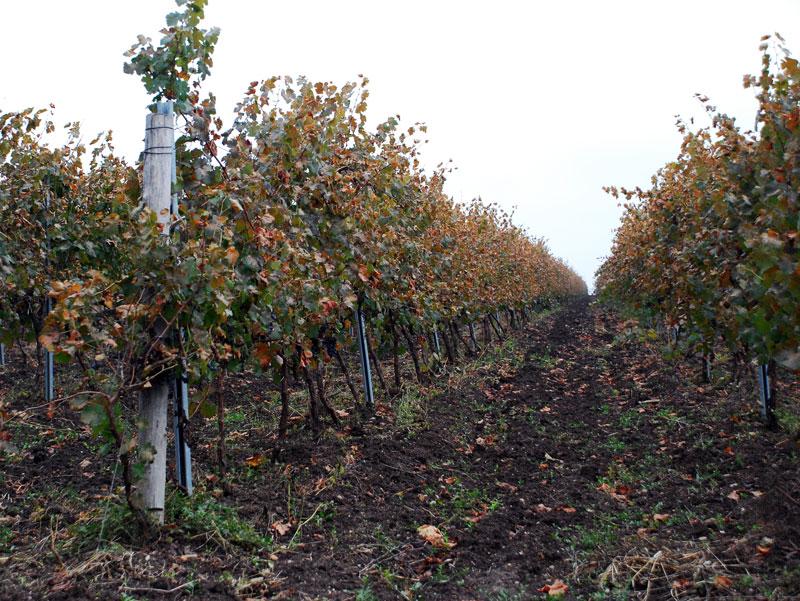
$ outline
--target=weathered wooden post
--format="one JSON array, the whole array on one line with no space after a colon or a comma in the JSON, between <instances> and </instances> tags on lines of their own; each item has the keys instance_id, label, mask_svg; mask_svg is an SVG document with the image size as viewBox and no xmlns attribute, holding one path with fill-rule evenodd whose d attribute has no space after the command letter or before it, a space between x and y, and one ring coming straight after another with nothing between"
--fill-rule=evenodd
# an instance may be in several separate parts
<instances>
[{"instance_id":1,"label":"weathered wooden post","mask_svg":"<svg viewBox=\"0 0 800 601\"><path fill-rule=\"evenodd\" d=\"M360 303L355 310L356 333L358 341L361 364L361 368L365 393L365 401L368 411L374 410L374 396L371 372L365 329L363 312Z\"/></svg>"},{"instance_id":2,"label":"weathered wooden post","mask_svg":"<svg viewBox=\"0 0 800 601\"><path fill-rule=\"evenodd\" d=\"M473 322L469 320L468 326L468 330L470 339L473 345L475 353L479 353L480 351L476 336Z\"/></svg>"},{"instance_id":3,"label":"weathered wooden post","mask_svg":"<svg viewBox=\"0 0 800 601\"><path fill-rule=\"evenodd\" d=\"M0 367L6 366L5 365L5 361L6 363L5 356L5 345L4 343L0 343Z\"/></svg>"},{"instance_id":4,"label":"weathered wooden post","mask_svg":"<svg viewBox=\"0 0 800 601\"><path fill-rule=\"evenodd\" d=\"M163 524L165 499L167 446L167 415L170 384L166 378L158 377L150 382L148 388L143 389L140 395L139 410L140 427L139 440L141 456L147 461L142 479L138 482L137 487L143 508L156 523ZM171 110L164 110L159 106L160 112L148 114L146 121L143 185L143 199L146 206L155 212L165 238L169 236L171 216L173 159L174 153L174 118ZM164 328L166 324L160 323L156 327Z\"/></svg>"}]
</instances>

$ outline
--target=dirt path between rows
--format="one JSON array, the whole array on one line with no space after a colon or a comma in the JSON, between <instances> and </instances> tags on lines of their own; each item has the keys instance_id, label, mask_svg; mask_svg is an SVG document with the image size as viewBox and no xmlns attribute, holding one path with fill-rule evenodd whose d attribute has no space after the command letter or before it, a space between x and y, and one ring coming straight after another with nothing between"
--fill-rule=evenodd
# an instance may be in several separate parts
<instances>
[{"instance_id":1,"label":"dirt path between rows","mask_svg":"<svg viewBox=\"0 0 800 601\"><path fill-rule=\"evenodd\" d=\"M522 359L480 387L468 386L429 405L423 430L401 438L365 437L356 447L359 460L338 484L317 497L336 509L329 522L310 534L309 547L282 556L275 569L286 577L282 587L293 598L358 598L489 599L524 599L544 597L540 589L562 580L569 588L568 597L612 598L612 593L598 589L596 578L613 564L608 584L621 584L661 549L663 557L645 568L654 575L638 578L635 586L651 598L720 596L800 593L797 453L778 436L763 431L752 412L726 396L726 390L704 389L626 332L618 318L581 300L527 327L516 344ZM436 525L454 547L436 551L416 534L419 525Z\"/></svg>"},{"instance_id":2,"label":"dirt path between rows","mask_svg":"<svg viewBox=\"0 0 800 601\"><path fill-rule=\"evenodd\" d=\"M91 524L83 500L109 484L110 465L100 468L83 441L63 441L41 452L45 458L7 464L0 491L15 509L6 520L22 533L10 539L15 552L0 556L0 599L177 599L191 595L205 599L326 599L525 600L563 593L566 599L800 599L800 478L797 442L783 432L767 432L759 423L746 387L735 388L721 366L713 384L701 385L690 367L665 361L651 335L587 299L575 301L531 322L483 360L439 376L435 396L424 390L378 405L377 415L362 426L330 430L316 446L300 430L291 436L278 464L267 461L273 422L263 422L264 383L243 378L230 386L228 455L232 494L223 495L213 477L214 444L195 447L197 496L159 541L142 547L123 539L98 549L68 546L82 536L98 536L97 529L58 529L66 523ZM76 491L36 493L55 468L77 472L64 478ZM116 528L105 508L106 538L125 531L124 522ZM220 505L236 512L212 518ZM796 385L781 390L784 397L798 394ZM269 549L259 543L267 534L275 538Z\"/></svg>"}]
</instances>

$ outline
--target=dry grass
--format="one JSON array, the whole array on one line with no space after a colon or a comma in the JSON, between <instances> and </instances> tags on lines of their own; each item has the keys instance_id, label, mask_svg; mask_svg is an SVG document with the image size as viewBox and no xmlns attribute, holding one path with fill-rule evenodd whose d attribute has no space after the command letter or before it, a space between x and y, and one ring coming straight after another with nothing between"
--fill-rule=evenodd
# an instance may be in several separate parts
<instances>
[{"instance_id":1,"label":"dry grass","mask_svg":"<svg viewBox=\"0 0 800 601\"><path fill-rule=\"evenodd\" d=\"M652 601L663 599L703 599L728 597L735 582L745 576L749 576L746 565L733 556L723 559L707 545L701 546L696 543L687 542L672 548L662 548L656 551L646 548L633 548L624 555L615 557L599 577L600 585L608 588L629 589L636 599Z\"/></svg>"}]
</instances>

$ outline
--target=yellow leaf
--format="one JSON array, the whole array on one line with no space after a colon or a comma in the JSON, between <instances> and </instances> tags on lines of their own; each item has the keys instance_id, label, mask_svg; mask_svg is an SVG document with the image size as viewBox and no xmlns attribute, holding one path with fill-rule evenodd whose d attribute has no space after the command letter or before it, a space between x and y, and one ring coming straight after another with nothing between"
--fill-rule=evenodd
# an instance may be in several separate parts
<instances>
[{"instance_id":1,"label":"yellow leaf","mask_svg":"<svg viewBox=\"0 0 800 601\"><path fill-rule=\"evenodd\" d=\"M265 459L261 454L256 454L245 459L245 463L249 466L253 468L258 467L264 463Z\"/></svg>"}]
</instances>

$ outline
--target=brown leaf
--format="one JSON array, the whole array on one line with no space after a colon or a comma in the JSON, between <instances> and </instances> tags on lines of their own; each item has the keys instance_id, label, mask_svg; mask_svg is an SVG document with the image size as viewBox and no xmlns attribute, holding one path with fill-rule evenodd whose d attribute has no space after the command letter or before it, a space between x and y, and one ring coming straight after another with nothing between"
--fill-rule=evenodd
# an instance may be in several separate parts
<instances>
[{"instance_id":1,"label":"brown leaf","mask_svg":"<svg viewBox=\"0 0 800 601\"><path fill-rule=\"evenodd\" d=\"M271 524L270 528L274 531L280 536L286 535L291 529L291 524L287 522L276 521Z\"/></svg>"},{"instance_id":2,"label":"brown leaf","mask_svg":"<svg viewBox=\"0 0 800 601\"><path fill-rule=\"evenodd\" d=\"M693 585L694 583L693 581L685 578L683 578L673 582L671 586L674 589L680 590L685 589Z\"/></svg>"},{"instance_id":3,"label":"brown leaf","mask_svg":"<svg viewBox=\"0 0 800 601\"><path fill-rule=\"evenodd\" d=\"M442 532L436 527L432 525L423 525L418 528L417 532L420 538L421 538L436 548L443 548L448 549L454 547L455 543L446 541Z\"/></svg>"},{"instance_id":4,"label":"brown leaf","mask_svg":"<svg viewBox=\"0 0 800 601\"><path fill-rule=\"evenodd\" d=\"M508 491L511 493L515 493L518 489L518 487L512 484L504 482L497 482L496 485L497 487Z\"/></svg>"},{"instance_id":5,"label":"brown leaf","mask_svg":"<svg viewBox=\"0 0 800 601\"><path fill-rule=\"evenodd\" d=\"M564 582L559 579L555 579L551 584L546 584L538 590L538 591L546 594L551 597L561 597L565 595L568 590L568 586Z\"/></svg>"}]
</instances>

